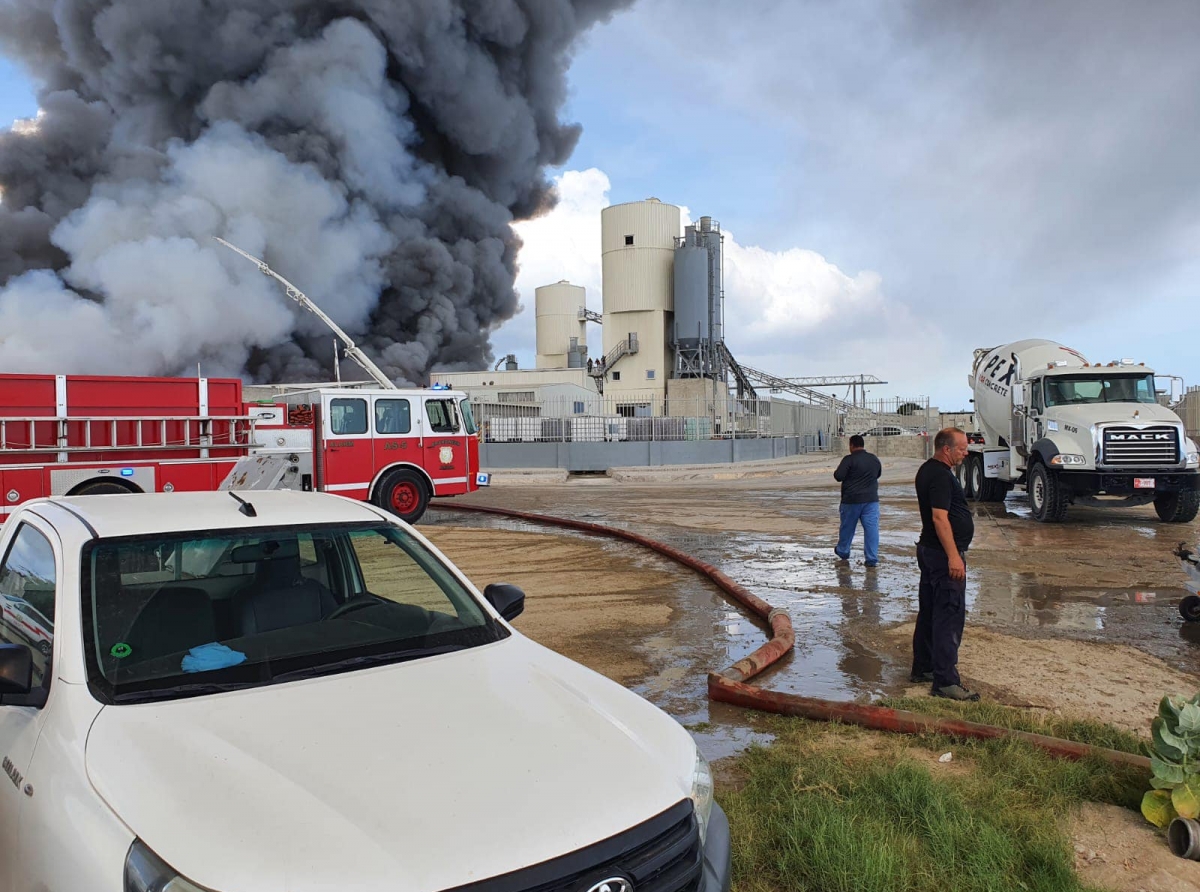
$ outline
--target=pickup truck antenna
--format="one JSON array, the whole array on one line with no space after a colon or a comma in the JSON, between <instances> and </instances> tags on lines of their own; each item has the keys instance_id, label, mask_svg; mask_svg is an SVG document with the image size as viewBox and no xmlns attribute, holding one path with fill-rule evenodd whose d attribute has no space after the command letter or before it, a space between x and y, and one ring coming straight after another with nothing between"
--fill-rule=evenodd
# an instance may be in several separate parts
<instances>
[{"instance_id":1,"label":"pickup truck antenna","mask_svg":"<svg viewBox=\"0 0 1200 892\"><path fill-rule=\"evenodd\" d=\"M307 296L286 279L274 271L263 261L246 252L220 237L213 236L215 240L226 247L256 264L262 273L275 279L284 286L287 296L318 317L327 325L344 344L346 355L363 368L376 382L381 388L395 390L397 386L354 342L342 329Z\"/></svg>"}]
</instances>

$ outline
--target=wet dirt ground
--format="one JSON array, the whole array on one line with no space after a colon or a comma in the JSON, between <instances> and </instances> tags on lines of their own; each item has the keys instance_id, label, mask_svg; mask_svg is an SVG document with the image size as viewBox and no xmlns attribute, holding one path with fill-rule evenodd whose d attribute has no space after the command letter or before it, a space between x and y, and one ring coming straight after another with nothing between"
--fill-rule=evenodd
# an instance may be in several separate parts
<instances>
[{"instance_id":1,"label":"wet dirt ground","mask_svg":"<svg viewBox=\"0 0 1200 892\"><path fill-rule=\"evenodd\" d=\"M918 589L914 547L920 524L911 483L918 461L887 459L881 492L881 562L873 571L863 565L860 537L850 563L839 563L831 550L836 539L838 490L830 475L836 459L822 458L802 468L732 480L717 470L666 483L617 481L604 477L499 485L455 502L489 504L624 527L666 542L712 563L793 618L798 642L791 656L757 680L766 688L834 699L864 699L924 692L907 682L909 645ZM1003 505L975 505L976 537L969 556L968 617L960 666L967 683L1000 702L1099 718L1145 732L1157 700L1166 692L1191 695L1200 689L1200 627L1183 625L1176 610L1185 578L1171 550L1181 539L1195 543L1199 525L1162 525L1150 509L1073 508L1067 524L1046 526L1031 521L1023 495L1013 493ZM706 672L729 665L763 642L763 628L701 578L633 545L503 519L433 509L421 528L479 584L509 580L527 589L529 610L516 624L528 635L615 678L655 702L693 729L710 759L732 754L757 737L746 712L706 701Z\"/></svg>"},{"instance_id":2,"label":"wet dirt ground","mask_svg":"<svg viewBox=\"0 0 1200 892\"><path fill-rule=\"evenodd\" d=\"M672 482L655 482L652 471L555 483L516 479L462 500L580 519L631 529L690 552L715 565L767 601L790 611L797 633L797 648L779 666L755 680L766 688L830 698L868 700L887 695L926 693L906 681L917 589L914 543L920 527L911 481L918 463L900 459L883 461L881 566L869 571L863 564L860 537L849 564L835 560L838 491L830 476L836 459L809 457L801 463L747 473L720 469L668 474ZM975 505L976 537L969 556L968 617L959 666L968 684L996 701L1069 715L1091 716L1144 733L1163 693L1192 694L1200 689L1200 624L1184 625L1176 610L1186 577L1170 551L1180 540L1196 544L1200 525L1162 525L1150 509L1075 508L1064 525L1036 525L1021 494L1012 494L1003 505ZM529 636L621 682L664 708L689 727L710 760L735 754L752 741L769 739L756 713L707 702L706 673L740 659L766 640L761 626L693 573L630 544L485 516L433 510L421 528L480 585L502 580L521 584L529 594L527 612L516 623ZM1159 889L1168 892L1200 889L1197 865L1170 855L1161 838L1132 811L1089 805L1071 818L1070 833L1079 874L1094 885L1121 890Z\"/></svg>"}]
</instances>

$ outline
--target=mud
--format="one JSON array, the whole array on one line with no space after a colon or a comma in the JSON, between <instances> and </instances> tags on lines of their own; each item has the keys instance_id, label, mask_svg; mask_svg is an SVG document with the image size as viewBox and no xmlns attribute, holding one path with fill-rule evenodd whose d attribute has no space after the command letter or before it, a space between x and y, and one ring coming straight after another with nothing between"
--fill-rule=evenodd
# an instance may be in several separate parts
<instances>
[{"instance_id":1,"label":"mud","mask_svg":"<svg viewBox=\"0 0 1200 892\"><path fill-rule=\"evenodd\" d=\"M911 482L919 461L885 458L881 494L881 564L872 571L862 566L861 537L849 564L835 560L838 491L831 477L834 458L808 456L774 473L761 469L738 476L719 470L626 473L621 481L606 477L573 478L564 483L527 480L494 487L462 500L577 518L631 529L680 547L714 564L773 605L788 609L798 632L793 656L760 679L767 688L822 697L859 700L915 692L907 682L908 654L903 627L915 615L917 582L914 547L920 524ZM1176 611L1185 578L1170 550L1180 541L1196 542L1198 525L1162 525L1149 507L1130 509L1073 508L1067 524L1043 525L1032 522L1022 495L1014 494L1002 505L976 505L976 538L969 556L968 619L962 669L981 689L998 700L1068 713L1086 714L1143 731L1159 695L1200 691L1200 628L1184 626ZM530 611L517 624L533 637L619 679L695 728L707 753L716 757L739 749L756 734L742 712L706 702L704 675L746 655L763 641L762 629L705 582L629 545L575 535L564 537L534 525L433 510L422 527L435 539L458 527L472 527L459 556L484 581L530 572ZM576 542L571 551L547 560L535 544L512 550L505 543L510 531L542 541ZM631 663L605 665L616 635L628 646ZM600 621L592 619L588 601L603 605ZM543 581L555 595L539 595Z\"/></svg>"}]
</instances>

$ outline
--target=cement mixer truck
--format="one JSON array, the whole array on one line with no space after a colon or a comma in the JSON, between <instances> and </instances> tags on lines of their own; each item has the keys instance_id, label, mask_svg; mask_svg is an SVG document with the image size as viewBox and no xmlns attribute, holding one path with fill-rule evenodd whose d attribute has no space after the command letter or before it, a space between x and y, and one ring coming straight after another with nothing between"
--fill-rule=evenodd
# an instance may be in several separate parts
<instances>
[{"instance_id":1,"label":"cement mixer truck","mask_svg":"<svg viewBox=\"0 0 1200 892\"><path fill-rule=\"evenodd\" d=\"M1041 522L1062 522L1071 504L1136 506L1152 503L1161 521L1187 524L1200 512L1200 456L1196 442L1187 437L1181 418L1159 403L1153 370L1129 360L1094 365L1077 351L1048 340L1029 339L975 351L970 379L979 434L959 472L968 497L983 502L1001 502L1014 486L1026 489L1033 518Z\"/></svg>"}]
</instances>

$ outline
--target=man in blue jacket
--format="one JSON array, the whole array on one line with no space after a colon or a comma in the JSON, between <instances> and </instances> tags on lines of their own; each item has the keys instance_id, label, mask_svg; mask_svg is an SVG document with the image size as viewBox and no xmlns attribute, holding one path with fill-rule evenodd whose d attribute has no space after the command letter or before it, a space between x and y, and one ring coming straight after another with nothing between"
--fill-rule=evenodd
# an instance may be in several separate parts
<instances>
[{"instance_id":1,"label":"man in blue jacket","mask_svg":"<svg viewBox=\"0 0 1200 892\"><path fill-rule=\"evenodd\" d=\"M850 452L842 460L834 473L834 478L841 483L840 526L839 539L835 552L840 559L848 560L858 523L862 524L864 535L864 551L867 568L874 568L878 563L879 519L878 481L882 470L879 459L865 450L865 441L861 435L854 435L849 440Z\"/></svg>"}]
</instances>

